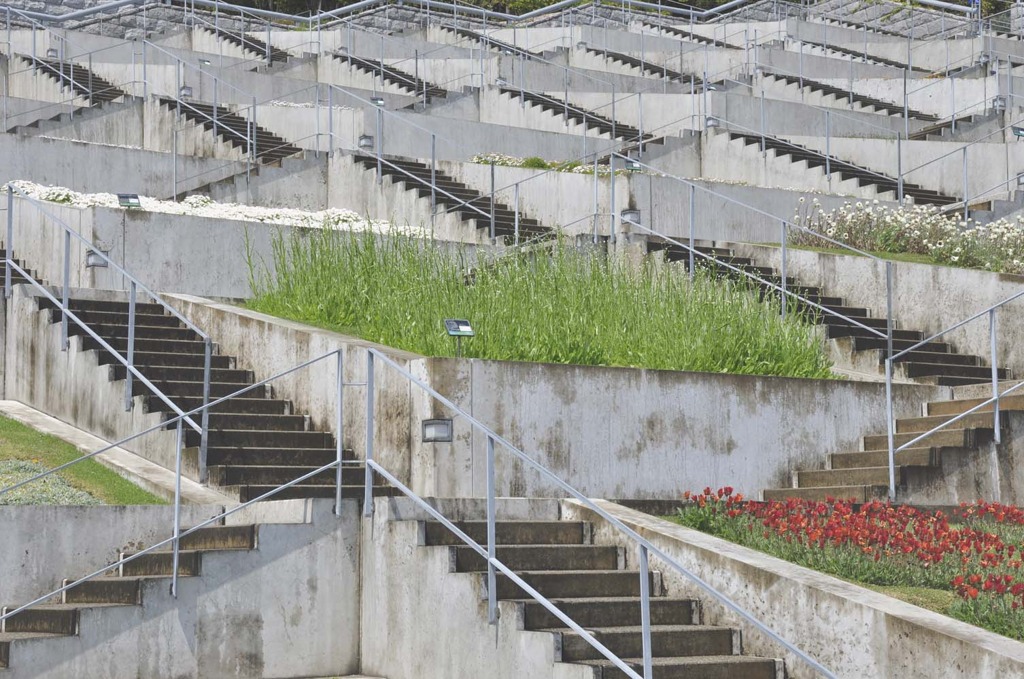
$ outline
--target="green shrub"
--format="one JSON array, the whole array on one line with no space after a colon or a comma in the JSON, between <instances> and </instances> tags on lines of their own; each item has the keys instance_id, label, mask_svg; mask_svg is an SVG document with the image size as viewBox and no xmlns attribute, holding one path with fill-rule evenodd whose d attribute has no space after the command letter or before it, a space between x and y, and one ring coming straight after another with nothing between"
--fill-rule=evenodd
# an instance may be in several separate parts
<instances>
[{"instance_id":1,"label":"green shrub","mask_svg":"<svg viewBox=\"0 0 1024 679\"><path fill-rule=\"evenodd\" d=\"M549 169L549 165L547 161L539 157L528 157L523 159L521 167L529 169L535 169L544 170Z\"/></svg>"}]
</instances>

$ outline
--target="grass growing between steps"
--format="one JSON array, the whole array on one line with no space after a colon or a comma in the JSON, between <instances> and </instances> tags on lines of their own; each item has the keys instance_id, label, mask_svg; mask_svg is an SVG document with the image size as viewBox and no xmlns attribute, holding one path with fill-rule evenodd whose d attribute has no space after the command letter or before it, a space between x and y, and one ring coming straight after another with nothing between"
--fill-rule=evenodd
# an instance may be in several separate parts
<instances>
[{"instance_id":1,"label":"grass growing between steps","mask_svg":"<svg viewBox=\"0 0 1024 679\"><path fill-rule=\"evenodd\" d=\"M164 504L163 500L136 486L94 460L87 460L76 464L59 473L0 496L0 504L100 504L119 505ZM0 488L6 487L80 457L82 453L75 447L57 438L37 431L9 418L0 416Z\"/></svg>"},{"instance_id":2,"label":"grass growing between steps","mask_svg":"<svg viewBox=\"0 0 1024 679\"><path fill-rule=\"evenodd\" d=\"M763 302L744 285L701 274L691 286L684 270L649 261L634 266L555 245L551 252L515 253L488 262L460 252L436 249L427 242L401 238L380 239L327 230L306 235L276 238L273 249L273 274L251 260L252 309L357 335L371 341L430 356L455 356L455 342L443 331L443 318L470 319L477 336L463 341L465 356L487 359L822 378L832 376L824 347L813 326L792 313L783 321L775 304Z\"/></svg>"},{"instance_id":3,"label":"grass growing between steps","mask_svg":"<svg viewBox=\"0 0 1024 679\"><path fill-rule=\"evenodd\" d=\"M972 505L962 505L953 516L875 501L856 507L841 500L820 502L792 499L782 502L748 502L728 488L684 496L691 502L668 520L854 583L1017 640L1024 640L1024 509L980 501Z\"/></svg>"}]
</instances>

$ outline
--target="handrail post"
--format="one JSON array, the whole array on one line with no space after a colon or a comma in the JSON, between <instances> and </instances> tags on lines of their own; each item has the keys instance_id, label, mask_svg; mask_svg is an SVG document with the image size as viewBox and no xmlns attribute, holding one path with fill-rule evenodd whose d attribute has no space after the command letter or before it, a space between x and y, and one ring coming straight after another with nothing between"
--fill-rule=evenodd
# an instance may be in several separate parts
<instances>
[{"instance_id":1,"label":"handrail post","mask_svg":"<svg viewBox=\"0 0 1024 679\"><path fill-rule=\"evenodd\" d=\"M137 285L133 279L130 283L129 302L128 335L125 398L125 411L131 411L133 404L133 376L135 335L136 315Z\"/></svg>"},{"instance_id":2,"label":"handrail post","mask_svg":"<svg viewBox=\"0 0 1024 679\"><path fill-rule=\"evenodd\" d=\"M340 516L341 512L343 477L343 445L344 413L343 409L344 381L344 349L340 347L337 351L336 368L336 407L335 411L336 421L336 480L335 515Z\"/></svg>"},{"instance_id":3,"label":"handrail post","mask_svg":"<svg viewBox=\"0 0 1024 679\"><path fill-rule=\"evenodd\" d=\"M5 298L10 299L13 293L12 286L12 275L11 262L13 258L13 225L14 203L14 191L12 186L8 183L7 187L7 233L5 247L6 252L5 265Z\"/></svg>"},{"instance_id":4,"label":"handrail post","mask_svg":"<svg viewBox=\"0 0 1024 679\"><path fill-rule=\"evenodd\" d=\"M964 145L963 150L963 196L964 204L963 209L965 222L967 221L969 216L968 195L968 168L967 151L968 147Z\"/></svg>"},{"instance_id":5,"label":"handrail post","mask_svg":"<svg viewBox=\"0 0 1024 679\"><path fill-rule=\"evenodd\" d=\"M490 164L490 228L490 238L492 246L496 241L495 206L495 165L493 159Z\"/></svg>"},{"instance_id":6,"label":"handrail post","mask_svg":"<svg viewBox=\"0 0 1024 679\"><path fill-rule=\"evenodd\" d=\"M437 168L436 149L436 134L432 132L431 137L431 201L432 215L436 210L436 172Z\"/></svg>"},{"instance_id":7,"label":"handrail post","mask_svg":"<svg viewBox=\"0 0 1024 679\"><path fill-rule=\"evenodd\" d=\"M494 440L492 436L487 436L486 464L487 506L487 544L488 558L487 581L488 605L488 620L490 625L496 625L498 621L495 563L496 557L496 521Z\"/></svg>"},{"instance_id":8,"label":"handrail post","mask_svg":"<svg viewBox=\"0 0 1024 679\"><path fill-rule=\"evenodd\" d=\"M788 254L787 243L788 236L787 229L787 224L785 220L780 220L781 242L781 315L784 320L786 318L787 308L787 252Z\"/></svg>"},{"instance_id":9,"label":"handrail post","mask_svg":"<svg viewBox=\"0 0 1024 679\"><path fill-rule=\"evenodd\" d=\"M520 216L519 212L520 198L519 196L520 184L518 181L514 186L514 245L518 246L520 238L519 239Z\"/></svg>"},{"instance_id":10,"label":"handrail post","mask_svg":"<svg viewBox=\"0 0 1024 679\"><path fill-rule=\"evenodd\" d=\"M766 124L765 115L765 94L762 87L760 101L760 109L761 145L761 152L763 156L766 152L765 128Z\"/></svg>"},{"instance_id":11,"label":"handrail post","mask_svg":"<svg viewBox=\"0 0 1024 679\"><path fill-rule=\"evenodd\" d=\"M893 294L893 263L887 260L885 264L886 270L886 320L887 358L892 358L894 351L893 347L894 333Z\"/></svg>"},{"instance_id":12,"label":"handrail post","mask_svg":"<svg viewBox=\"0 0 1024 679\"><path fill-rule=\"evenodd\" d=\"M895 438L893 413L892 376L892 358L888 356L885 360L886 400L887 438L888 450L889 484L888 497L890 502L895 502L896 498L895 463Z\"/></svg>"},{"instance_id":13,"label":"handrail post","mask_svg":"<svg viewBox=\"0 0 1024 679\"><path fill-rule=\"evenodd\" d=\"M689 277L692 284L695 276L695 197L695 185L691 184L689 186L689 249L688 254L689 258L688 265Z\"/></svg>"},{"instance_id":14,"label":"handrail post","mask_svg":"<svg viewBox=\"0 0 1024 679\"><path fill-rule=\"evenodd\" d=\"M902 165L902 138L897 132L897 162L898 166L897 191L897 197L899 205L902 207L904 203L904 181Z\"/></svg>"},{"instance_id":15,"label":"handrail post","mask_svg":"<svg viewBox=\"0 0 1024 679\"><path fill-rule=\"evenodd\" d=\"M826 108L825 113L826 148L825 159L827 179L831 191L831 152L830 139L831 117L831 112Z\"/></svg>"},{"instance_id":16,"label":"handrail post","mask_svg":"<svg viewBox=\"0 0 1024 679\"><path fill-rule=\"evenodd\" d=\"M372 349L367 349L366 399L365 465L365 479L363 503L363 517L369 517L373 515L373 498L372 494L373 476L373 470L369 464L373 461L374 445L374 355Z\"/></svg>"},{"instance_id":17,"label":"handrail post","mask_svg":"<svg viewBox=\"0 0 1024 679\"><path fill-rule=\"evenodd\" d=\"M70 271L71 232L65 227L64 252L63 279L62 301L61 346L61 351L67 351L69 347L68 320L67 316L69 299Z\"/></svg>"},{"instance_id":18,"label":"handrail post","mask_svg":"<svg viewBox=\"0 0 1024 679\"><path fill-rule=\"evenodd\" d=\"M382 117L381 108L378 104L376 108L376 144L375 142L377 161L377 181L378 185L382 185L383 178L382 157L382 151L383 141L381 137L382 127Z\"/></svg>"},{"instance_id":19,"label":"handrail post","mask_svg":"<svg viewBox=\"0 0 1024 679\"><path fill-rule=\"evenodd\" d=\"M175 496L174 503L173 532L173 558L171 590L172 597L177 598L178 588L178 578L180 551L180 538L181 528L180 524L181 508L181 475L183 440L183 420L179 418L176 428Z\"/></svg>"},{"instance_id":20,"label":"handrail post","mask_svg":"<svg viewBox=\"0 0 1024 679\"><path fill-rule=\"evenodd\" d=\"M1001 443L1000 418L997 353L997 307L993 307L989 312L990 335L991 367L993 397L994 401L993 406L994 439L997 444Z\"/></svg>"},{"instance_id":21,"label":"handrail post","mask_svg":"<svg viewBox=\"0 0 1024 679\"><path fill-rule=\"evenodd\" d=\"M208 406L210 398L211 384L212 340L207 336L205 340L204 353L203 396L203 409L201 421L201 436L199 456L199 475L201 483L206 483L208 474L207 465L208 436L209 432L209 410Z\"/></svg>"},{"instance_id":22,"label":"handrail post","mask_svg":"<svg viewBox=\"0 0 1024 679\"><path fill-rule=\"evenodd\" d=\"M616 153L613 145L609 158L610 176L609 174L610 197L610 224L609 245L614 244L616 239L616 210L615 163Z\"/></svg>"},{"instance_id":23,"label":"handrail post","mask_svg":"<svg viewBox=\"0 0 1024 679\"><path fill-rule=\"evenodd\" d=\"M640 599L641 617L643 673L644 679L653 679L652 643L651 635L650 598L649 563L648 552L646 545L638 544L640 587Z\"/></svg>"}]
</instances>

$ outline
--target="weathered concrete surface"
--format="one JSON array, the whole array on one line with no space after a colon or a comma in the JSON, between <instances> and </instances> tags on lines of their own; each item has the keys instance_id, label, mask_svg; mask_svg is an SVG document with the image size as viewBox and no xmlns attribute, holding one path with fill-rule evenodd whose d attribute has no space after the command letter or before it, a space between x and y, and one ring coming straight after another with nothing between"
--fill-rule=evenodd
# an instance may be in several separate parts
<instances>
[{"instance_id":1,"label":"weathered concrete surface","mask_svg":"<svg viewBox=\"0 0 1024 679\"><path fill-rule=\"evenodd\" d=\"M377 499L375 517L363 521L361 554L362 558L362 671L395 679L411 679L415 677L493 677L497 679L561 679L593 677L589 668L556 662L556 634L522 631L522 615L514 602L499 602L501 618L496 628L487 626L486 599L479 574L453 573L448 547L421 547L421 530L415 520L400 520L384 508L394 500ZM452 519L484 517L479 511L473 515L452 515ZM557 519L557 506L554 511L534 518ZM396 652L395 640L401 640L401 652Z\"/></svg>"},{"instance_id":2,"label":"weathered concrete surface","mask_svg":"<svg viewBox=\"0 0 1024 679\"><path fill-rule=\"evenodd\" d=\"M1024 644L788 562L600 499L599 506L780 634L842 678L885 677L972 679L979 677L1014 677L1024 675ZM705 623L742 627L745 652L786 658L787 676L800 679L820 676L797 658L711 598L680 573L652 555L651 567L660 570L666 587L674 596L691 594L703 598ZM580 503L570 500L563 502L563 518L594 522L594 543L630 546L626 551L628 564L635 564L636 551L617 529Z\"/></svg>"},{"instance_id":3,"label":"weathered concrete surface","mask_svg":"<svg viewBox=\"0 0 1024 679\"><path fill-rule=\"evenodd\" d=\"M179 579L178 599L169 596L166 579L143 583L143 605L82 609L79 635L15 644L11 654L11 668L5 672L11 679L85 677L176 679L188 677L215 679L231 677L261 679L348 674L359 669L359 530L358 505L354 500L344 501L340 518L333 515L333 500L313 502L311 523L300 525L260 525L256 551L208 553L202 556L202 577Z\"/></svg>"},{"instance_id":4,"label":"weathered concrete surface","mask_svg":"<svg viewBox=\"0 0 1024 679\"><path fill-rule=\"evenodd\" d=\"M593 497L674 498L686 490L729 485L753 498L764 488L789 486L791 469L820 467L827 453L859 450L861 435L885 432L885 386L877 383L509 362L434 358L427 362L430 385L583 493ZM443 496L482 496L485 491L485 434L456 417L454 443L421 443L415 433L412 440L413 487L421 494ZM499 495L535 497L564 495L500 446L496 448L497 486ZM917 385L894 385L896 416L917 415L924 400L946 398L948 389ZM418 410L426 417L452 417L447 409L414 392Z\"/></svg>"},{"instance_id":5,"label":"weathered concrete surface","mask_svg":"<svg viewBox=\"0 0 1024 679\"><path fill-rule=\"evenodd\" d=\"M12 506L0 506L0 533L3 537L0 563L4 576L0 581L0 605L23 604L62 586L62 578L81 578L118 560L119 552L134 550L162 541L173 534L173 505L128 506ZM225 507L216 505L182 506L182 526L189 527L220 514Z\"/></svg>"}]
</instances>

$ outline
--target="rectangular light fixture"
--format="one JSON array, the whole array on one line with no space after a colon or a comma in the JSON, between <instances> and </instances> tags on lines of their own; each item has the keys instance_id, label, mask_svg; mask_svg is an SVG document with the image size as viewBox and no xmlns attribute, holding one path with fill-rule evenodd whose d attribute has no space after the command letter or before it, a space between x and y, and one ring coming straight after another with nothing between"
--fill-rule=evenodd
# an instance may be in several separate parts
<instances>
[{"instance_id":1,"label":"rectangular light fixture","mask_svg":"<svg viewBox=\"0 0 1024 679\"><path fill-rule=\"evenodd\" d=\"M428 419L422 421L422 440L424 443L447 442L451 442L453 437L453 423L451 419Z\"/></svg>"},{"instance_id":2,"label":"rectangular light fixture","mask_svg":"<svg viewBox=\"0 0 1024 679\"><path fill-rule=\"evenodd\" d=\"M378 106L383 106L384 104L384 99L385 98L377 96L379 97L372 97L370 101L373 105Z\"/></svg>"},{"instance_id":3,"label":"rectangular light fixture","mask_svg":"<svg viewBox=\"0 0 1024 679\"><path fill-rule=\"evenodd\" d=\"M622 221L629 223L640 224L640 210L636 209L625 209L621 211L620 216Z\"/></svg>"},{"instance_id":4,"label":"rectangular light fixture","mask_svg":"<svg viewBox=\"0 0 1024 679\"><path fill-rule=\"evenodd\" d=\"M183 85L179 91L179 99L187 99L193 97L193 88L187 85Z\"/></svg>"},{"instance_id":5,"label":"rectangular light fixture","mask_svg":"<svg viewBox=\"0 0 1024 679\"><path fill-rule=\"evenodd\" d=\"M446 330L449 336L460 337L473 337L475 334L468 320L458 319L445 319L444 322Z\"/></svg>"},{"instance_id":6,"label":"rectangular light fixture","mask_svg":"<svg viewBox=\"0 0 1024 679\"><path fill-rule=\"evenodd\" d=\"M119 206L124 208L133 209L141 208L141 201L138 194L124 193L117 194Z\"/></svg>"},{"instance_id":7,"label":"rectangular light fixture","mask_svg":"<svg viewBox=\"0 0 1024 679\"><path fill-rule=\"evenodd\" d=\"M46 57L50 59L55 59L59 58L59 51L55 48L48 48L46 53Z\"/></svg>"},{"instance_id":8,"label":"rectangular light fixture","mask_svg":"<svg viewBox=\"0 0 1024 679\"><path fill-rule=\"evenodd\" d=\"M634 159L628 159L626 162L626 169L632 172L639 171L641 168L641 164L638 160Z\"/></svg>"},{"instance_id":9,"label":"rectangular light fixture","mask_svg":"<svg viewBox=\"0 0 1024 679\"><path fill-rule=\"evenodd\" d=\"M372 150L374 147L375 141L373 136L369 135L360 135L358 142L358 148L365 150Z\"/></svg>"},{"instance_id":10,"label":"rectangular light fixture","mask_svg":"<svg viewBox=\"0 0 1024 679\"><path fill-rule=\"evenodd\" d=\"M86 251L85 264L86 268L108 268L108 262L102 254L95 250L90 249Z\"/></svg>"}]
</instances>

